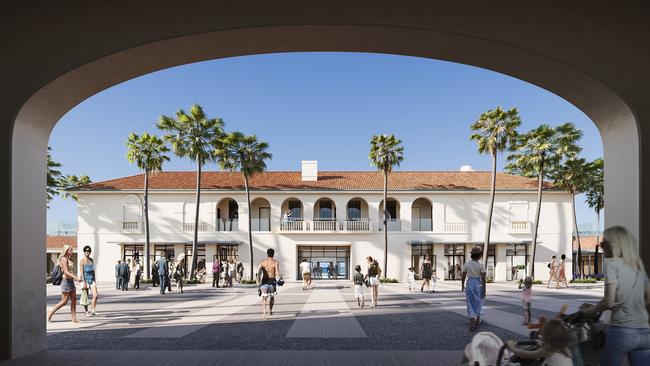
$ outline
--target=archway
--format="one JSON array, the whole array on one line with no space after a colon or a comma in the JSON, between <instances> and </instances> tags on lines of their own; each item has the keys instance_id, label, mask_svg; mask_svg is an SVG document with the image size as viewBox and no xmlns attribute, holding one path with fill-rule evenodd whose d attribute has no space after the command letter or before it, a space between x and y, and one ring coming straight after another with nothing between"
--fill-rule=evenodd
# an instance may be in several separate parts
<instances>
[{"instance_id":1,"label":"archway","mask_svg":"<svg viewBox=\"0 0 650 366\"><path fill-rule=\"evenodd\" d=\"M45 157L49 132L63 114L91 95L131 78L168 67L204 60L241 55L296 51L354 51L390 53L440 59L473 65L500 72L538 85L564 98L584 111L600 129L605 151L606 225L625 224L642 240L650 231L650 227L639 232L640 210L650 198L639 191L640 183L650 173L649 162L640 159L640 141L648 139L647 132L637 125L649 107L644 106L645 66L629 66L623 71L615 57L620 47L633 53L636 36L625 31L622 42L616 37L627 24L639 24L647 13L624 7L623 15L606 26L620 32L602 37L587 31L576 34L571 28L557 27L558 23L598 30L607 28L595 17L582 17L582 6L560 12L551 7L530 12L512 2L499 7L481 6L469 10L459 5L450 5L441 11L433 6L399 4L399 9L383 8L369 14L363 4L349 4L309 9L291 4L251 10L232 5L227 12L213 4L193 11L194 21L174 24L159 21L160 17L173 19L186 10L182 4L161 8L155 17L144 16L151 8L132 9L125 18L119 9L104 9L102 18L87 15L86 10L58 8L31 17L26 27L16 26L8 43L16 47L12 59L3 63L3 80L16 89L3 102L2 115L5 127L0 134L11 143L3 147L2 162L12 170L1 181L5 213L12 220L1 223L5 239L0 255L11 260L12 268L8 291L11 295L0 300L0 358L19 357L45 348L44 299L39 295L46 291L39 264L31 266L34 251L44 252L45 200L39 199L45 190ZM87 28L86 36L93 44L78 44L78 27ZM35 36L54 23L68 25L48 30L50 37ZM588 57L609 46L612 57ZM112 29L117 19L124 32L106 33L101 29ZM636 59L639 65L647 65L647 56L641 55ZM579 53L565 46L583 43ZM647 249L640 252L648 264L650 258ZM593 11L611 12L610 7ZM556 21L542 24L549 17ZM19 43L21 35L29 41ZM514 26L510 19L520 20ZM41 56L34 60L34 52Z\"/></svg>"}]
</instances>

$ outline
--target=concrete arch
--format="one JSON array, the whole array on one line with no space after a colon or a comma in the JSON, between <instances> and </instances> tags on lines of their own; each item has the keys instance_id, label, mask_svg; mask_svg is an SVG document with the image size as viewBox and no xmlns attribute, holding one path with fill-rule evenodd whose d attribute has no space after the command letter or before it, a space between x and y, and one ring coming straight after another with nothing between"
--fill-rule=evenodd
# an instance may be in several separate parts
<instances>
[{"instance_id":1,"label":"concrete arch","mask_svg":"<svg viewBox=\"0 0 650 366\"><path fill-rule=\"evenodd\" d=\"M252 54L299 51L351 51L388 53L446 60L490 69L533 83L569 101L588 115L601 131L605 155L606 225L624 224L644 243L650 235L650 225L640 229L638 224L649 213L650 193L640 192L641 182L650 179L650 160L640 147L650 142L650 133L645 125L650 116L645 89L650 81L646 68L650 61L646 46L649 30L640 26L647 23L648 9L626 4L599 5L588 2L563 6L550 4L529 8L513 0L498 4L474 4L470 10L462 4L410 4L387 2L374 3L370 13L365 3L304 4L291 2L259 5L210 3L196 4L191 8L191 21L173 22L181 13L189 16L187 4L155 5L143 2L126 9L99 3L93 12L83 6L52 4L35 10L15 5L2 28L0 39L12 49L12 57L0 61L0 78L10 90L0 102L1 137L12 143L1 146L0 161L12 171L0 180L4 215L12 219L2 224L3 240L12 244L0 249L0 254L12 263L31 263L33 251L44 250L44 244L24 247L23 243L42 243L45 230L45 206L44 193L45 154L50 131L63 114L88 97L113 85L160 69L203 60ZM39 266L12 266L8 291L12 295L0 300L0 358L18 357L46 348L43 314L46 300L23 301L45 291ZM650 250L640 248L646 265L650 265ZM81 28L86 37L77 37Z\"/></svg>"}]
</instances>

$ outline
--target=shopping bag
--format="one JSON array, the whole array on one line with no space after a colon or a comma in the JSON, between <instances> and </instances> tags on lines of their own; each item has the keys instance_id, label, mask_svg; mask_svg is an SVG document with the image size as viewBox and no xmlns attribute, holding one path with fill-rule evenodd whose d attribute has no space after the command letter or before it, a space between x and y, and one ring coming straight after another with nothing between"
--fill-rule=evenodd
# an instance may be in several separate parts
<instances>
[{"instance_id":1,"label":"shopping bag","mask_svg":"<svg viewBox=\"0 0 650 366\"><path fill-rule=\"evenodd\" d=\"M80 301L80 305L85 306L89 305L88 289L83 289L81 294Z\"/></svg>"}]
</instances>

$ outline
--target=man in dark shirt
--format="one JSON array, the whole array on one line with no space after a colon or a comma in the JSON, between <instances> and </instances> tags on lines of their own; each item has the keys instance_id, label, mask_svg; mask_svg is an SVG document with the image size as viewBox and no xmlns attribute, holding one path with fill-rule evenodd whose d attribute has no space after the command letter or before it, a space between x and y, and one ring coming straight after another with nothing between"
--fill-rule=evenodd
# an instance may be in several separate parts
<instances>
[{"instance_id":1,"label":"man in dark shirt","mask_svg":"<svg viewBox=\"0 0 650 366\"><path fill-rule=\"evenodd\" d=\"M116 265L115 266L115 279L116 289L119 290L121 289L121 282L120 278L119 271L121 264L121 260L118 260Z\"/></svg>"},{"instance_id":2,"label":"man in dark shirt","mask_svg":"<svg viewBox=\"0 0 650 366\"><path fill-rule=\"evenodd\" d=\"M123 261L120 265L118 271L118 272L120 279L120 289L123 291L128 291L129 269L129 265L125 262L127 261Z\"/></svg>"},{"instance_id":3,"label":"man in dark shirt","mask_svg":"<svg viewBox=\"0 0 650 366\"><path fill-rule=\"evenodd\" d=\"M168 262L166 256L165 258L166 253L161 252L161 256L157 262L158 270L158 275L160 282L160 294L165 294L165 291L170 284L168 274Z\"/></svg>"}]
</instances>

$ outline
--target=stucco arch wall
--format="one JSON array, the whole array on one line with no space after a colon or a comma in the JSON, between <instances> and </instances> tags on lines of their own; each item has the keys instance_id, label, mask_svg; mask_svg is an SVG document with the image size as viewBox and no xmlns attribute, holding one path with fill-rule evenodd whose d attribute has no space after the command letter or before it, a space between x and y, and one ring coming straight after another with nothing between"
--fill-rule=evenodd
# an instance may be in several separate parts
<instances>
[{"instance_id":1,"label":"stucco arch wall","mask_svg":"<svg viewBox=\"0 0 650 366\"><path fill-rule=\"evenodd\" d=\"M137 34L120 33L104 46L84 52L79 51L79 57L71 62L56 63L50 74L29 76L36 85L48 84L22 95L26 101L19 109L4 111L4 116L11 116L9 133L10 149L11 174L3 184L11 193L11 206L6 210L11 216L11 247L4 250L13 264L11 278L11 298L3 300L0 352L3 357L16 357L45 349L45 286L38 260L31 255L44 247L45 219L45 156L50 130L66 112L85 99L106 88L138 76L169 67L198 61L234 56L278 52L305 51L352 51L386 53L425 57L469 64L504 73L538 85L564 98L585 112L599 128L605 148L606 172L606 225L625 224L638 236L639 224L639 138L633 112L620 97L594 78L562 61L534 50L504 41L497 35L485 38L470 21L446 29L414 11L410 16L397 16L397 21L386 21L389 11L367 14L357 8L358 18L351 19L349 14L331 9L322 9L325 15L308 16L300 23L301 12L257 14L254 18L239 16L222 24L215 20L196 23L186 26L193 29L161 29L164 23ZM481 18L481 14L467 13L464 19ZM121 20L127 25L141 20L126 18ZM344 19L336 22L328 21L345 13ZM42 243L29 246L23 243ZM466 11L459 9L457 15Z\"/></svg>"}]
</instances>

